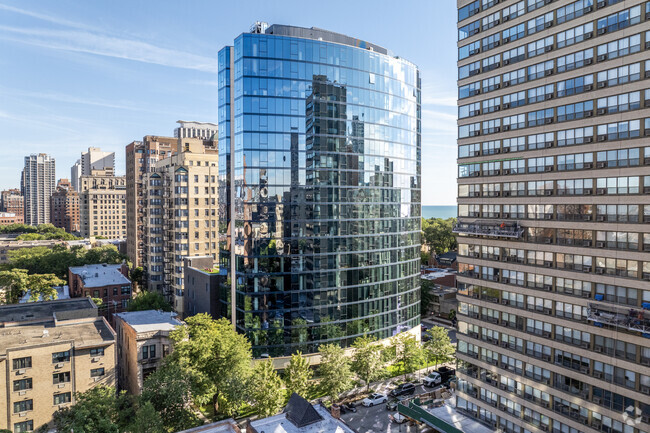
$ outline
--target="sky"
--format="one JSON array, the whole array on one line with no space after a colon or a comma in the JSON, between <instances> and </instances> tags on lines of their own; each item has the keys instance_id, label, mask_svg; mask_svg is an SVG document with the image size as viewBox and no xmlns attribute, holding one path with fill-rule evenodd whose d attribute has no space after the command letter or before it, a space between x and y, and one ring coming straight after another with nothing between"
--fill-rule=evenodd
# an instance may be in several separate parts
<instances>
[{"instance_id":1,"label":"sky","mask_svg":"<svg viewBox=\"0 0 650 433\"><path fill-rule=\"evenodd\" d=\"M146 135L172 136L178 119L217 123L217 53L257 21L327 29L383 46L418 65L422 78L422 205L451 205L456 203L456 39L456 2L449 0L408 0L397 2L385 0L323 1L186 0L182 2L157 0L124 1L118 0L92 2L63 0L52 1L0 0L0 182L0 190L19 186L24 156L33 153L50 153L56 160L56 178L70 178L70 168L88 146L116 152L116 172L125 174L125 145Z\"/></svg>"}]
</instances>

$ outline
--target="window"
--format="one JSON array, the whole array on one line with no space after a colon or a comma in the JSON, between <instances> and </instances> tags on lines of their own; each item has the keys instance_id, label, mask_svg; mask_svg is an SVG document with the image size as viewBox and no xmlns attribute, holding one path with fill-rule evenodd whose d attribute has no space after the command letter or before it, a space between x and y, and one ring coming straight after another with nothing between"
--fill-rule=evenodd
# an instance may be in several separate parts
<instances>
[{"instance_id":1,"label":"window","mask_svg":"<svg viewBox=\"0 0 650 433\"><path fill-rule=\"evenodd\" d=\"M26 379L14 380L13 383L13 391L19 391L32 389L32 379L30 378L24 378Z\"/></svg>"},{"instance_id":2,"label":"window","mask_svg":"<svg viewBox=\"0 0 650 433\"><path fill-rule=\"evenodd\" d=\"M71 402L71 394L72 393L68 392L67 393L55 394L53 398L53 404L55 405L59 405Z\"/></svg>"},{"instance_id":3,"label":"window","mask_svg":"<svg viewBox=\"0 0 650 433\"><path fill-rule=\"evenodd\" d=\"M526 35L525 30L525 24L522 23L516 26L507 29L502 32L502 39L504 43L512 42L518 39L522 38Z\"/></svg>"},{"instance_id":4,"label":"window","mask_svg":"<svg viewBox=\"0 0 650 433\"><path fill-rule=\"evenodd\" d=\"M558 171L563 171L578 170L592 168L593 164L593 153L581 153L577 154L558 155L557 160L557 167Z\"/></svg>"},{"instance_id":5,"label":"window","mask_svg":"<svg viewBox=\"0 0 650 433\"><path fill-rule=\"evenodd\" d=\"M597 153L597 168L603 168L639 166L640 161L639 157L640 153L638 148L634 149L623 149L607 151L602 151Z\"/></svg>"},{"instance_id":6,"label":"window","mask_svg":"<svg viewBox=\"0 0 650 433\"><path fill-rule=\"evenodd\" d=\"M469 44L461 47L458 49L458 60L462 60L470 56L477 54L481 51L480 46L480 41L476 41L474 42Z\"/></svg>"},{"instance_id":7,"label":"window","mask_svg":"<svg viewBox=\"0 0 650 433\"><path fill-rule=\"evenodd\" d=\"M480 93L481 85L480 87L480 82L477 82L467 85L459 87L459 99L462 99L473 96Z\"/></svg>"},{"instance_id":8,"label":"window","mask_svg":"<svg viewBox=\"0 0 650 433\"><path fill-rule=\"evenodd\" d=\"M524 0L522 0L502 10L502 17L503 21L507 21L515 18L526 13Z\"/></svg>"},{"instance_id":9,"label":"window","mask_svg":"<svg viewBox=\"0 0 650 433\"><path fill-rule=\"evenodd\" d=\"M520 61L524 60L526 57L526 51L524 46L520 46L509 50L503 53L503 59L504 65L513 64Z\"/></svg>"},{"instance_id":10,"label":"window","mask_svg":"<svg viewBox=\"0 0 650 433\"><path fill-rule=\"evenodd\" d=\"M54 373L53 376L53 384L66 383L70 382L70 372L63 372L61 373Z\"/></svg>"},{"instance_id":11,"label":"window","mask_svg":"<svg viewBox=\"0 0 650 433\"><path fill-rule=\"evenodd\" d=\"M475 123L473 124L466 125L460 126L458 127L459 133L459 138L464 138L472 136L476 136L480 135L480 123Z\"/></svg>"},{"instance_id":12,"label":"window","mask_svg":"<svg viewBox=\"0 0 650 433\"><path fill-rule=\"evenodd\" d=\"M32 420L27 420L29 421L18 422L20 423L14 423L14 433L19 433L32 432L34 429Z\"/></svg>"},{"instance_id":13,"label":"window","mask_svg":"<svg viewBox=\"0 0 650 433\"><path fill-rule=\"evenodd\" d=\"M547 148L552 146L554 142L554 135L551 131L551 133L545 133L527 136L527 146L528 150L533 150Z\"/></svg>"},{"instance_id":14,"label":"window","mask_svg":"<svg viewBox=\"0 0 650 433\"><path fill-rule=\"evenodd\" d=\"M500 76L496 76L486 79L484 79L481 83L481 92L486 93L500 88L501 78ZM471 94L472 90L471 88L470 91L470 96L474 96ZM473 83L477 85L478 85L478 81L477 83Z\"/></svg>"},{"instance_id":15,"label":"window","mask_svg":"<svg viewBox=\"0 0 650 433\"><path fill-rule=\"evenodd\" d=\"M94 348L90 349L90 356L93 357L100 356L104 356L104 348L102 347L100 348Z\"/></svg>"},{"instance_id":16,"label":"window","mask_svg":"<svg viewBox=\"0 0 650 433\"><path fill-rule=\"evenodd\" d=\"M599 88L602 87L613 86L639 80L640 76L641 63L634 63L636 64L627 65L610 69L608 70L599 72L597 76L597 84Z\"/></svg>"},{"instance_id":17,"label":"window","mask_svg":"<svg viewBox=\"0 0 650 433\"><path fill-rule=\"evenodd\" d=\"M593 75L589 74L571 79L558 82L557 85L557 96L559 97L570 96L576 94L582 93L586 91L592 90L593 86Z\"/></svg>"},{"instance_id":18,"label":"window","mask_svg":"<svg viewBox=\"0 0 650 433\"><path fill-rule=\"evenodd\" d=\"M546 124L553 122L554 112L555 111L552 108L541 110L527 113L528 119L527 125L530 127L538 126Z\"/></svg>"},{"instance_id":19,"label":"window","mask_svg":"<svg viewBox=\"0 0 650 433\"><path fill-rule=\"evenodd\" d=\"M503 74L502 79L504 86L509 86L518 84L522 83L526 81L526 68L522 68L514 71Z\"/></svg>"},{"instance_id":20,"label":"window","mask_svg":"<svg viewBox=\"0 0 650 433\"><path fill-rule=\"evenodd\" d=\"M526 124L525 121L526 114L521 114L519 115L509 116L503 118L504 130L513 130L517 129L524 128Z\"/></svg>"},{"instance_id":21,"label":"window","mask_svg":"<svg viewBox=\"0 0 650 433\"><path fill-rule=\"evenodd\" d=\"M603 195L604 194L639 194L639 177L611 177L609 178L598 178L596 182L597 194Z\"/></svg>"},{"instance_id":22,"label":"window","mask_svg":"<svg viewBox=\"0 0 650 433\"><path fill-rule=\"evenodd\" d=\"M527 181L527 194L530 196L542 196L547 195L547 191L553 192L553 181ZM529 218L534 218L533 216Z\"/></svg>"},{"instance_id":23,"label":"window","mask_svg":"<svg viewBox=\"0 0 650 433\"><path fill-rule=\"evenodd\" d=\"M600 45L597 48L597 60L602 61L619 57L638 52L640 51L640 35L638 34L632 36L620 39L606 44Z\"/></svg>"},{"instance_id":24,"label":"window","mask_svg":"<svg viewBox=\"0 0 650 433\"><path fill-rule=\"evenodd\" d=\"M548 85L540 86L535 88L529 89L527 93L528 101L529 104L540 102L553 97L554 87L551 83Z\"/></svg>"},{"instance_id":25,"label":"window","mask_svg":"<svg viewBox=\"0 0 650 433\"><path fill-rule=\"evenodd\" d=\"M530 58L535 56L540 55L552 50L554 44L553 40L553 36L551 36L529 43L527 46L528 57Z\"/></svg>"},{"instance_id":26,"label":"window","mask_svg":"<svg viewBox=\"0 0 650 433\"><path fill-rule=\"evenodd\" d=\"M478 102L458 107L458 117L461 118L471 117L476 116L481 114L481 104Z\"/></svg>"},{"instance_id":27,"label":"window","mask_svg":"<svg viewBox=\"0 0 650 433\"><path fill-rule=\"evenodd\" d=\"M500 45L500 33L496 33L494 34L489 36L482 39L481 42L482 46L482 50L485 51L492 49ZM485 18L483 19L485 20L491 16L489 16ZM497 14L492 15L493 16Z\"/></svg>"},{"instance_id":28,"label":"window","mask_svg":"<svg viewBox=\"0 0 650 433\"><path fill-rule=\"evenodd\" d=\"M14 359L12 362L14 371L15 370L20 369L31 368L32 366L32 358L30 357L22 357L24 358L20 358Z\"/></svg>"},{"instance_id":29,"label":"window","mask_svg":"<svg viewBox=\"0 0 650 433\"><path fill-rule=\"evenodd\" d=\"M469 37L479 32L480 30L480 21L478 20L467 25L460 27L458 31L458 40L460 41Z\"/></svg>"},{"instance_id":30,"label":"window","mask_svg":"<svg viewBox=\"0 0 650 433\"><path fill-rule=\"evenodd\" d=\"M147 359L151 358L152 359L156 357L156 346L154 345L145 345L143 346L142 347L142 359Z\"/></svg>"},{"instance_id":31,"label":"window","mask_svg":"<svg viewBox=\"0 0 650 433\"><path fill-rule=\"evenodd\" d=\"M589 101L566 105L557 107L557 121L561 122L579 119L593 115L593 101L589 100Z\"/></svg>"},{"instance_id":32,"label":"window","mask_svg":"<svg viewBox=\"0 0 650 433\"><path fill-rule=\"evenodd\" d=\"M477 0L463 7L458 10L458 22L462 21L473 15L477 14L480 10L480 2Z\"/></svg>"},{"instance_id":33,"label":"window","mask_svg":"<svg viewBox=\"0 0 650 433\"><path fill-rule=\"evenodd\" d=\"M29 411L33 410L33 401L34 400L30 399L29 400L25 400L16 402L13 403L13 413L17 413Z\"/></svg>"},{"instance_id":34,"label":"window","mask_svg":"<svg viewBox=\"0 0 650 433\"><path fill-rule=\"evenodd\" d=\"M557 23L560 24L572 20L581 16L585 14L593 11L593 0L580 0L569 4L569 5L562 7L557 10L556 15Z\"/></svg>"},{"instance_id":35,"label":"window","mask_svg":"<svg viewBox=\"0 0 650 433\"><path fill-rule=\"evenodd\" d=\"M561 32L557 34L557 47L560 48L566 47L583 41L584 40L592 37L593 33L593 24L592 22Z\"/></svg>"},{"instance_id":36,"label":"window","mask_svg":"<svg viewBox=\"0 0 650 433\"><path fill-rule=\"evenodd\" d=\"M503 98L503 103L504 109L514 108L520 106L526 105L526 91L522 91L506 95Z\"/></svg>"},{"instance_id":37,"label":"window","mask_svg":"<svg viewBox=\"0 0 650 433\"><path fill-rule=\"evenodd\" d=\"M501 102L501 98L497 97L482 101L481 107L483 115L484 114L490 113L500 109Z\"/></svg>"},{"instance_id":38,"label":"window","mask_svg":"<svg viewBox=\"0 0 650 433\"><path fill-rule=\"evenodd\" d=\"M540 31L553 25L553 12L550 12L532 19L527 22L527 34L530 35ZM538 2L543 4L543 1Z\"/></svg>"},{"instance_id":39,"label":"window","mask_svg":"<svg viewBox=\"0 0 650 433\"><path fill-rule=\"evenodd\" d=\"M527 80L533 80L544 77L544 76L552 74L553 72L554 65L552 60L550 60L527 67Z\"/></svg>"},{"instance_id":40,"label":"window","mask_svg":"<svg viewBox=\"0 0 650 433\"><path fill-rule=\"evenodd\" d=\"M461 79L467 78L467 77L476 75L480 73L480 61L478 61L459 67L458 69L459 73L458 74L458 78Z\"/></svg>"},{"instance_id":41,"label":"window","mask_svg":"<svg viewBox=\"0 0 650 433\"><path fill-rule=\"evenodd\" d=\"M91 377L103 377L105 374L105 369L103 368L99 368L95 369L91 369L90 374Z\"/></svg>"},{"instance_id":42,"label":"window","mask_svg":"<svg viewBox=\"0 0 650 433\"><path fill-rule=\"evenodd\" d=\"M504 152L512 152L523 151L526 149L525 142L526 141L525 137L514 137L516 138L504 139L503 142Z\"/></svg>"},{"instance_id":43,"label":"window","mask_svg":"<svg viewBox=\"0 0 650 433\"><path fill-rule=\"evenodd\" d=\"M593 192L593 179L573 179L569 180L557 180L557 195L591 195Z\"/></svg>"},{"instance_id":44,"label":"window","mask_svg":"<svg viewBox=\"0 0 650 433\"><path fill-rule=\"evenodd\" d=\"M492 70L500 66L500 55L496 54L498 55L491 56L482 60L482 71L485 72Z\"/></svg>"},{"instance_id":45,"label":"window","mask_svg":"<svg viewBox=\"0 0 650 433\"><path fill-rule=\"evenodd\" d=\"M475 144L463 145L459 146L459 150L458 157L460 158L464 158L476 156L479 156L481 147L480 143L473 143Z\"/></svg>"},{"instance_id":46,"label":"window","mask_svg":"<svg viewBox=\"0 0 650 433\"><path fill-rule=\"evenodd\" d=\"M599 35L610 32L619 30L635 24L639 23L641 19L641 6L636 6L605 17L598 20L597 27Z\"/></svg>"},{"instance_id":47,"label":"window","mask_svg":"<svg viewBox=\"0 0 650 433\"><path fill-rule=\"evenodd\" d=\"M597 104L598 114L614 114L614 113L632 110L640 108L640 101L641 95L639 91L631 92L598 99Z\"/></svg>"},{"instance_id":48,"label":"window","mask_svg":"<svg viewBox=\"0 0 650 433\"><path fill-rule=\"evenodd\" d=\"M488 134L495 133L500 131L501 121L500 119L492 119L494 120L490 120L482 122L481 127L482 127L481 132L483 134Z\"/></svg>"}]
</instances>

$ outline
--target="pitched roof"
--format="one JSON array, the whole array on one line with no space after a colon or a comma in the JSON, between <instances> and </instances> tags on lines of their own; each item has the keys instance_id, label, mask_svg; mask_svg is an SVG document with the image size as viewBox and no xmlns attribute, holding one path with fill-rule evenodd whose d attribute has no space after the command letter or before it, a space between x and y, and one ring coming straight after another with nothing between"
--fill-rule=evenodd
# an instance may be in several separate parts
<instances>
[{"instance_id":1,"label":"pitched roof","mask_svg":"<svg viewBox=\"0 0 650 433\"><path fill-rule=\"evenodd\" d=\"M324 420L321 416L311 404L306 399L295 393L293 393L290 398L284 410L287 419L299 428Z\"/></svg>"}]
</instances>

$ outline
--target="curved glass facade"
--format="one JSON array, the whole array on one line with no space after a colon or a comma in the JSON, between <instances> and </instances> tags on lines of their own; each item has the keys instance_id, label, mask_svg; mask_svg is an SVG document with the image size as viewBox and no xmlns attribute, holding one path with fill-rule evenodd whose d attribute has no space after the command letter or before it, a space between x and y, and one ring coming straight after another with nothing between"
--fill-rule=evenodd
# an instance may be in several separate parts
<instances>
[{"instance_id":1,"label":"curved glass facade","mask_svg":"<svg viewBox=\"0 0 650 433\"><path fill-rule=\"evenodd\" d=\"M421 211L420 184L420 87L417 67L402 59L368 49L362 40L355 46L304 37L281 36L267 33L240 34L233 46L219 52L219 146L220 192L219 196L221 265L229 268L233 293L236 305L230 305L230 295L223 298L223 315L230 317L234 311L237 329L250 337L256 355L282 356L300 350L306 353L316 352L322 342L338 341L345 347L365 332L382 339L419 325L420 237Z\"/></svg>"}]
</instances>

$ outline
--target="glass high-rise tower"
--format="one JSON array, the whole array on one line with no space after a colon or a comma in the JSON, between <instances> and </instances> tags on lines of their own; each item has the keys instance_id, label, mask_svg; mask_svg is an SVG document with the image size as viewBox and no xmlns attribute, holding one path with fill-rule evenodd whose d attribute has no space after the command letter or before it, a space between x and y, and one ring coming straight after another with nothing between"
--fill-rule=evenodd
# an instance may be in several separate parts
<instances>
[{"instance_id":1,"label":"glass high-rise tower","mask_svg":"<svg viewBox=\"0 0 650 433\"><path fill-rule=\"evenodd\" d=\"M316 352L320 343L338 342L345 347L365 332L382 339L419 326L420 222L420 80L417 66L376 45L324 30L257 23L250 32L235 38L234 46L223 48L219 54L219 194L221 265L229 268L228 287L223 288L222 315L232 318L238 330L250 337L256 355L283 356L297 351Z\"/></svg>"}]
</instances>

